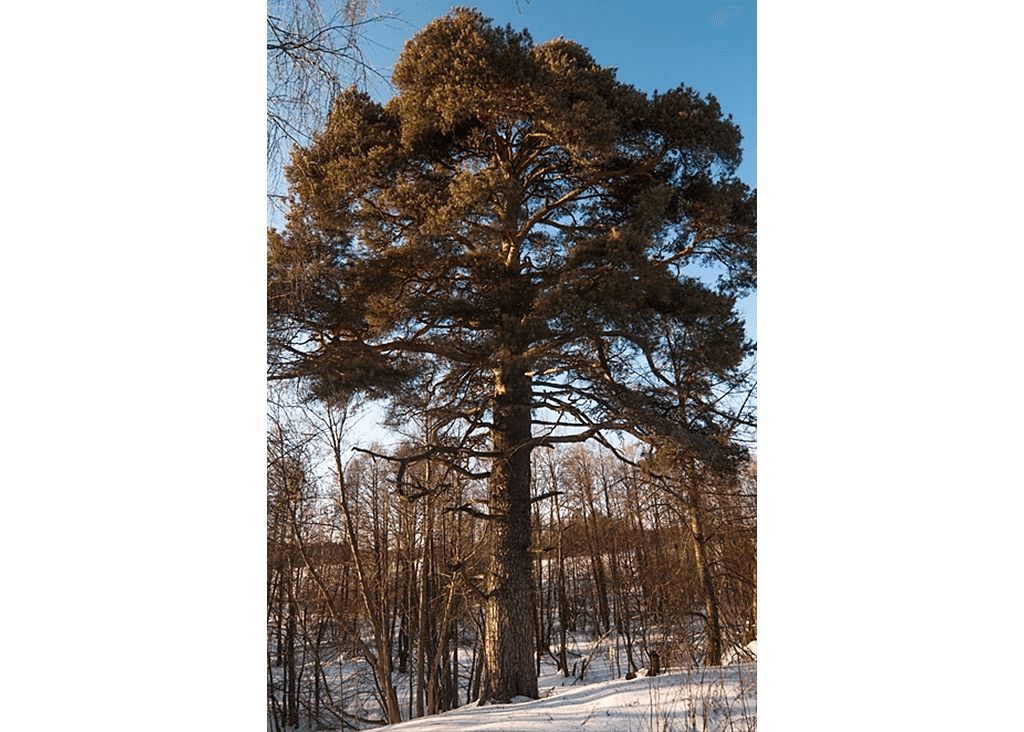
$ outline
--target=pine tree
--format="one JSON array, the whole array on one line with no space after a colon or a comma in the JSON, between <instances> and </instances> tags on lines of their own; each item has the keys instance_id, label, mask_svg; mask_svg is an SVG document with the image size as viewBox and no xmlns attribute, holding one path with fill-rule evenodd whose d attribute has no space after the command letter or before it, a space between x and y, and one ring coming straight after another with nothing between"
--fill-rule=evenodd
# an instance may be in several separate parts
<instances>
[{"instance_id":1,"label":"pine tree","mask_svg":"<svg viewBox=\"0 0 1024 732\"><path fill-rule=\"evenodd\" d=\"M531 454L534 448L598 437L610 429L636 430L646 409L683 407L664 398L653 362L665 354L689 360L695 374L726 374L739 366L748 351L734 297L754 286L756 277L756 195L734 177L741 158L739 131L710 95L704 98L686 87L649 95L617 81L614 69L599 67L583 47L564 39L536 45L527 32L495 27L477 12L459 8L428 26L407 43L392 76L398 94L383 106L353 89L338 95L326 126L310 146L296 151L288 173L293 198L286 230L268 232L271 378L305 378L318 399L353 393L388 399L395 410L428 408L437 427L420 456L449 461L453 468L488 480L487 511L462 507L487 519L491 534L491 565L486 587L486 680L481 701L538 696L530 552ZM715 287L691 275L693 264L716 263L722 275ZM702 400L711 381L695 379L688 394L671 398ZM663 348L666 323L690 339Z\"/></svg>"}]
</instances>

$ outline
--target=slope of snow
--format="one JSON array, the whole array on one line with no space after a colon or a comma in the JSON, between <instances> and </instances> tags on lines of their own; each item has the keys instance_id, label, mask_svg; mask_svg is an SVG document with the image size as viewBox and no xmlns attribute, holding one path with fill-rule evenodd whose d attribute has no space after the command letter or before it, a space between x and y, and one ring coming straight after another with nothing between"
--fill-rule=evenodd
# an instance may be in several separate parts
<instances>
[{"instance_id":1,"label":"slope of snow","mask_svg":"<svg viewBox=\"0 0 1024 732\"><path fill-rule=\"evenodd\" d=\"M721 730L750 731L756 729L756 662L719 667L684 670L670 669L655 677L640 676L632 680L620 679L598 682L583 686L558 687L558 678L547 676L541 678L541 699L521 701L506 705L466 706L447 713L413 720L388 728L401 732L461 732L559 730L584 730L588 732L613 732L685 730Z\"/></svg>"},{"instance_id":2,"label":"slope of snow","mask_svg":"<svg viewBox=\"0 0 1024 732\"><path fill-rule=\"evenodd\" d=\"M445 713L408 720L414 709L410 700L412 671L395 675L399 707L407 721L387 727L402 732L466 732L500 730L505 732L573 729L604 732L750 732L757 729L757 640L742 648L726 649L723 667L666 667L658 676L647 677L647 669L640 669L632 680L623 676L629 665L647 655L635 646L631 656L614 633L597 639L582 639L569 634L566 651L571 672L568 677L559 672L553 655L542 658L538 687L541 699L516 698L513 703L481 707L473 703ZM370 730L383 721L371 672L364 659L341 655L324 676L335 691L335 699L343 698L346 711L364 720L364 727ZM460 681L471 677L470 660L462 649L457 660ZM465 700L468 690L460 683L459 698ZM268 718L268 730L275 729Z\"/></svg>"}]
</instances>

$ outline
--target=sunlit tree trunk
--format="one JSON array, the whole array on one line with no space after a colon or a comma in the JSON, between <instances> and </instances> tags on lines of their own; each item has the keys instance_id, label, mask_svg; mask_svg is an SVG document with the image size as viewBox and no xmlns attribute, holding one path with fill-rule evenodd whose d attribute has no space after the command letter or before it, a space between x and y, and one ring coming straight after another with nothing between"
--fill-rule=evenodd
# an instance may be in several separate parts
<instances>
[{"instance_id":1,"label":"sunlit tree trunk","mask_svg":"<svg viewBox=\"0 0 1024 732\"><path fill-rule=\"evenodd\" d=\"M452 628L451 616L454 598L454 583L449 588L440 623L434 654L430 660L430 671L428 679L427 709L429 714L435 714L451 707L451 674L449 644L449 638Z\"/></svg>"},{"instance_id":2,"label":"sunlit tree trunk","mask_svg":"<svg viewBox=\"0 0 1024 732\"><path fill-rule=\"evenodd\" d=\"M598 525L598 517L591 488L588 484L585 488L585 494L588 513L589 537L591 566L593 573L595 598L597 603L599 625L598 634L607 633L611 627L611 612L608 600L608 583L604 563L605 559L606 537L602 537Z\"/></svg>"},{"instance_id":3,"label":"sunlit tree trunk","mask_svg":"<svg viewBox=\"0 0 1024 732\"><path fill-rule=\"evenodd\" d=\"M494 452L498 455L493 461L488 505L491 518L489 523L492 552L487 589L485 647L487 674L482 701L507 701L519 695L535 698L539 696L533 657L535 641L532 563L530 556L531 522L530 508L531 472L529 442L531 438L531 380L524 369L506 361L495 369L495 401L492 434Z\"/></svg>"},{"instance_id":4,"label":"sunlit tree trunk","mask_svg":"<svg viewBox=\"0 0 1024 732\"><path fill-rule=\"evenodd\" d=\"M483 651L483 639L484 623L477 612L473 619L476 632L473 648L472 670L467 697L467 704L473 701L481 698L483 672L486 662Z\"/></svg>"},{"instance_id":5,"label":"sunlit tree trunk","mask_svg":"<svg viewBox=\"0 0 1024 732\"><path fill-rule=\"evenodd\" d=\"M753 570L752 577L755 589L753 595L751 611L750 625L744 639L748 642L757 638L757 595L756 591L757 583L757 571L756 548L754 554Z\"/></svg>"},{"instance_id":6,"label":"sunlit tree trunk","mask_svg":"<svg viewBox=\"0 0 1024 732\"><path fill-rule=\"evenodd\" d=\"M432 515L429 504L425 502L424 506L422 551L420 565L420 583L419 587L417 645L416 663L417 675L416 710L417 717L425 716L426 688L427 675L426 664L429 651L427 646L429 639L428 621L430 592L429 593L430 559L429 543L433 528ZM428 461L426 482L429 486L429 463Z\"/></svg>"},{"instance_id":7,"label":"sunlit tree trunk","mask_svg":"<svg viewBox=\"0 0 1024 732\"><path fill-rule=\"evenodd\" d=\"M559 635L559 663L563 676L567 678L570 674L568 666L567 649L567 637L569 617L569 604L567 592L567 585L564 561L564 547L563 528L558 495L555 495L553 501L558 534L556 540L557 560L557 592ZM552 464L552 490L556 490L554 479L555 469Z\"/></svg>"},{"instance_id":8,"label":"sunlit tree trunk","mask_svg":"<svg viewBox=\"0 0 1024 732\"><path fill-rule=\"evenodd\" d=\"M707 540L704 523L704 507L700 489L690 486L687 491L689 499L689 518L694 550L697 577L703 592L705 605L705 618L707 642L705 656L705 666L721 666L722 648L721 624L718 600L707 558Z\"/></svg>"}]
</instances>

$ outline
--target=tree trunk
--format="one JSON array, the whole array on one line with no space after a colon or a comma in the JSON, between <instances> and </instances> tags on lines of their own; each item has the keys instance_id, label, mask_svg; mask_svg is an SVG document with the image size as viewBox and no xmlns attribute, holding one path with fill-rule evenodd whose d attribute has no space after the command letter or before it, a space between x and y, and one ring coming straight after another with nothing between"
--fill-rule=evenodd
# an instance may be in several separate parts
<instances>
[{"instance_id":1,"label":"tree trunk","mask_svg":"<svg viewBox=\"0 0 1024 732\"><path fill-rule=\"evenodd\" d=\"M649 677L657 676L661 672L660 661L660 654L656 651L650 651L650 662L648 672Z\"/></svg>"},{"instance_id":2,"label":"tree trunk","mask_svg":"<svg viewBox=\"0 0 1024 732\"><path fill-rule=\"evenodd\" d=\"M436 714L450 708L450 694L444 693L448 691L448 686L442 687L440 674L449 654L449 637L452 625L451 614L455 596L455 586L452 582L443 610L434 651L429 661L430 668L427 685L427 714Z\"/></svg>"},{"instance_id":3,"label":"tree trunk","mask_svg":"<svg viewBox=\"0 0 1024 732\"><path fill-rule=\"evenodd\" d=\"M361 556L353 519L346 492L344 469L341 458L341 441L332 434L332 448L334 455L340 505L342 510L349 546L355 567L364 608L371 627L375 645L372 654L362 643L364 655L374 667L378 683L381 690L383 711L389 725L402 721L398 697L391 674L391 637L387 634L386 613L384 607L384 599L371 583Z\"/></svg>"},{"instance_id":4,"label":"tree trunk","mask_svg":"<svg viewBox=\"0 0 1024 732\"><path fill-rule=\"evenodd\" d=\"M285 653L284 672L285 679L284 714L286 727L298 727L298 693L296 679L295 649L296 643L296 608L294 602L290 600L288 606L288 615L286 625Z\"/></svg>"},{"instance_id":5,"label":"tree trunk","mask_svg":"<svg viewBox=\"0 0 1024 732\"><path fill-rule=\"evenodd\" d=\"M533 663L535 641L532 563L529 552L531 533L530 499L531 483L530 447L531 431L531 380L522 367L515 368L506 361L495 369L495 400L492 436L495 454L490 481L489 513L493 517L489 523L492 552L487 589L485 642L486 680L481 700L505 702L519 695L535 698L539 696L536 670Z\"/></svg>"},{"instance_id":6,"label":"tree trunk","mask_svg":"<svg viewBox=\"0 0 1024 732\"><path fill-rule=\"evenodd\" d=\"M472 671L467 696L467 704L480 698L482 676L482 672L485 664L482 654L482 629L478 619L474 619L474 625L476 626L477 632L473 647L473 654L471 666Z\"/></svg>"},{"instance_id":7,"label":"tree trunk","mask_svg":"<svg viewBox=\"0 0 1024 732\"><path fill-rule=\"evenodd\" d=\"M431 509L429 503L424 503L422 554L420 564L420 578L418 608L418 619L416 665L417 688L416 697L416 717L422 717L426 715L427 658L430 653L428 620L433 620L428 617L430 595L430 537L433 530ZM429 461L427 467L427 483L429 486Z\"/></svg>"},{"instance_id":8,"label":"tree trunk","mask_svg":"<svg viewBox=\"0 0 1024 732\"><path fill-rule=\"evenodd\" d=\"M563 528L557 493L554 497L554 508L556 517L558 534L557 541L557 580L559 639L559 664L564 678L568 678L570 674L567 663L567 638L569 610L564 562ZM551 490L557 490L553 485Z\"/></svg>"},{"instance_id":9,"label":"tree trunk","mask_svg":"<svg viewBox=\"0 0 1024 732\"><path fill-rule=\"evenodd\" d=\"M754 590L752 602L750 625L748 633L749 637L746 642L748 642L757 638L757 555L756 548L754 552L753 575Z\"/></svg>"},{"instance_id":10,"label":"tree trunk","mask_svg":"<svg viewBox=\"0 0 1024 732\"><path fill-rule=\"evenodd\" d=\"M585 507L587 512L588 535L589 541L590 561L593 574L593 584L595 596L597 603L599 627L595 633L595 637L608 632L611 627L610 609L608 599L608 586L604 562L604 555L607 548L606 537L601 537L601 531L598 525L598 514L595 503L593 491L593 477L588 466L581 477L584 490ZM587 460L591 459L591 455L586 455Z\"/></svg>"},{"instance_id":11,"label":"tree trunk","mask_svg":"<svg viewBox=\"0 0 1024 732\"><path fill-rule=\"evenodd\" d=\"M700 491L691 486L688 490L690 509L690 522L694 548L696 569L699 581L703 591L705 603L707 644L705 666L721 666L722 647L721 623L717 597L706 557L706 538L704 533L703 510Z\"/></svg>"}]
</instances>

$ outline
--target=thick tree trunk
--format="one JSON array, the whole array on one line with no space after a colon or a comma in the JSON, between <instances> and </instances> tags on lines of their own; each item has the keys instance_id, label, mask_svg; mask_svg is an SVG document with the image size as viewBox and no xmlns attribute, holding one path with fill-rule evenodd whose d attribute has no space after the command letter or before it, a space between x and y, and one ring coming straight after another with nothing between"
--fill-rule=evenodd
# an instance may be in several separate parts
<instances>
[{"instance_id":1,"label":"thick tree trunk","mask_svg":"<svg viewBox=\"0 0 1024 732\"><path fill-rule=\"evenodd\" d=\"M537 677L533 661L535 642L535 622L531 557L529 553L531 534L530 509L531 473L529 441L531 437L531 380L522 367L517 368L506 362L495 369L495 401L492 434L494 450L498 456L493 460L489 499L490 527L492 554L487 590L485 643L486 681L481 701L507 701L516 696L539 697Z\"/></svg>"}]
</instances>

